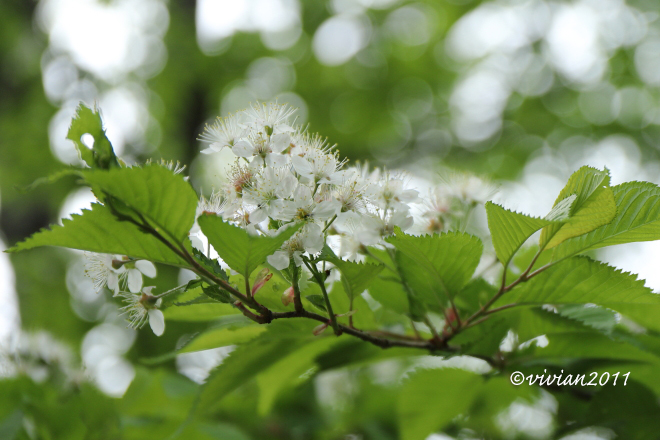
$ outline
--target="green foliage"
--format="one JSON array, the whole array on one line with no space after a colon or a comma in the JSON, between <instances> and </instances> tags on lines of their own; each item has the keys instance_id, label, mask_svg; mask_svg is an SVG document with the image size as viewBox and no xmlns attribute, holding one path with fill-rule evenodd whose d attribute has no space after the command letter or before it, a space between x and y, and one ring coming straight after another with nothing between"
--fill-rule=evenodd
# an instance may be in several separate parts
<instances>
[{"instance_id":1,"label":"green foliage","mask_svg":"<svg viewBox=\"0 0 660 440\"><path fill-rule=\"evenodd\" d=\"M243 276L248 276L260 265L265 263L266 257L272 254L299 229L301 225L289 228L274 237L252 236L245 230L225 222L219 217L209 214L204 214L197 219L200 227L222 259L226 262L228 266Z\"/></svg>"},{"instance_id":2,"label":"green foliage","mask_svg":"<svg viewBox=\"0 0 660 440\"><path fill-rule=\"evenodd\" d=\"M194 221L198 199L196 193L183 176L175 174L163 166L156 164L151 164L143 167L136 167L116 169L107 171L95 170L84 173L85 181L94 189L110 198L104 201L112 208L138 221L144 219L162 235L173 238L176 243L181 243L186 239Z\"/></svg>"},{"instance_id":3,"label":"green foliage","mask_svg":"<svg viewBox=\"0 0 660 440\"><path fill-rule=\"evenodd\" d=\"M611 222L584 235L569 239L554 249L553 259L558 260L593 249L614 245L635 242L650 241L660 239L660 188L652 183L642 182L628 182L612 187L617 210L616 215Z\"/></svg>"},{"instance_id":4,"label":"green foliage","mask_svg":"<svg viewBox=\"0 0 660 440\"><path fill-rule=\"evenodd\" d=\"M210 296L204 291L210 289L210 287L200 285L187 290L181 295L177 296L176 301L164 310L164 315L167 320L178 321L197 322L212 321L224 316L239 314L240 312L232 305L224 301L217 301L214 296Z\"/></svg>"},{"instance_id":5,"label":"green foliage","mask_svg":"<svg viewBox=\"0 0 660 440\"><path fill-rule=\"evenodd\" d=\"M431 291L441 293L452 298L469 281L479 263L483 248L481 241L476 237L468 234L453 232L437 235L417 237L405 234L398 229L395 235L386 240L400 252L410 259L414 264L405 264L399 269L411 278L425 279L427 286Z\"/></svg>"},{"instance_id":6,"label":"green foliage","mask_svg":"<svg viewBox=\"0 0 660 440\"><path fill-rule=\"evenodd\" d=\"M398 402L398 410L402 440L423 440L431 434L444 428L457 416L467 411L479 390L481 381L479 375L462 370L454 369L422 370L409 379L403 386Z\"/></svg>"},{"instance_id":7,"label":"green foliage","mask_svg":"<svg viewBox=\"0 0 660 440\"><path fill-rule=\"evenodd\" d=\"M203 388L198 406L204 412L212 411L225 395L269 368L272 365L297 350L301 349L315 338L312 333L313 323L300 320L283 320L272 323L263 334L236 349L212 374Z\"/></svg>"},{"instance_id":8,"label":"green foliage","mask_svg":"<svg viewBox=\"0 0 660 440\"><path fill-rule=\"evenodd\" d=\"M92 109L81 103L77 109L66 138L73 141L82 160L90 167L106 170L112 168L119 168L119 163L112 146L105 133L99 109L97 108ZM87 134L93 137L93 145L89 149L82 141L82 137Z\"/></svg>"},{"instance_id":9,"label":"green foliage","mask_svg":"<svg viewBox=\"0 0 660 440\"><path fill-rule=\"evenodd\" d=\"M71 220L63 219L62 226L56 225L49 230L43 230L11 248L8 252L17 252L43 246L59 246L94 252L125 255L137 259L145 259L156 262L182 266L186 265L185 261L155 237L146 233L130 222L120 221L112 214L108 208L100 204L93 204L91 210L83 210L82 215L74 214Z\"/></svg>"},{"instance_id":10,"label":"green foliage","mask_svg":"<svg viewBox=\"0 0 660 440\"><path fill-rule=\"evenodd\" d=\"M569 217L564 224L552 224L545 227L542 231L540 241L541 247L549 249L558 245L570 238L584 234L609 223L615 217L617 209L613 194L609 184L610 179L608 170L601 171L590 167L584 166L574 173L560 193L553 207L555 207L572 195L576 195L576 199L571 205Z\"/></svg>"},{"instance_id":11,"label":"green foliage","mask_svg":"<svg viewBox=\"0 0 660 440\"><path fill-rule=\"evenodd\" d=\"M371 282L381 271L385 267L382 265L377 265L366 263L359 263L338 259L330 260L337 268L341 273L341 280L346 293L351 300L357 295L359 295L369 287Z\"/></svg>"},{"instance_id":12,"label":"green foliage","mask_svg":"<svg viewBox=\"0 0 660 440\"><path fill-rule=\"evenodd\" d=\"M519 285L497 302L495 306L511 303L524 304L583 304L590 303L616 310L641 324L659 329L657 317L660 312L660 296L655 294L633 275L628 274L602 263L597 262L585 257L572 257L553 266L524 283Z\"/></svg>"},{"instance_id":13,"label":"green foliage","mask_svg":"<svg viewBox=\"0 0 660 440\"><path fill-rule=\"evenodd\" d=\"M182 348L178 352L183 353L201 351L226 346L247 343L268 329L264 326L255 325L244 322L240 323L231 323L217 327L212 328L203 332L198 335Z\"/></svg>"},{"instance_id":14,"label":"green foliage","mask_svg":"<svg viewBox=\"0 0 660 440\"><path fill-rule=\"evenodd\" d=\"M511 260L513 256L531 235L543 227L553 224L552 220L531 217L524 214L511 211L491 202L486 202L486 207L489 229L491 233L493 245L497 256L500 262L506 267ZM575 200L575 194L564 199L570 203L566 204L560 202L557 206L566 207L563 212L570 208L570 204Z\"/></svg>"}]
</instances>

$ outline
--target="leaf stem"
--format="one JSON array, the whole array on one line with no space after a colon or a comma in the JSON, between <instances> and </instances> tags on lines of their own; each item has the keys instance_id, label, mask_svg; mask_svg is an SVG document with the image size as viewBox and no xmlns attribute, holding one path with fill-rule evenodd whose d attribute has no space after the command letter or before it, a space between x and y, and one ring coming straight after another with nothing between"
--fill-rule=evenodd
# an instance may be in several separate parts
<instances>
[{"instance_id":1,"label":"leaf stem","mask_svg":"<svg viewBox=\"0 0 660 440\"><path fill-rule=\"evenodd\" d=\"M326 225L322 231L322 232L326 232L326 231L332 224L336 219L337 217L336 213L329 221Z\"/></svg>"},{"instance_id":2,"label":"leaf stem","mask_svg":"<svg viewBox=\"0 0 660 440\"><path fill-rule=\"evenodd\" d=\"M336 317L333 311L325 285L325 283L318 271L313 264L310 264L307 258L303 256L303 261L306 266L310 271L314 277L317 283L320 287L325 300L326 305L328 312L330 316L330 321L334 331L337 336L341 335L341 331L338 325Z\"/></svg>"},{"instance_id":3,"label":"leaf stem","mask_svg":"<svg viewBox=\"0 0 660 440\"><path fill-rule=\"evenodd\" d=\"M298 282L299 272L300 269L293 263L292 283L294 291L294 305L296 313L301 313L305 311L302 304L300 291Z\"/></svg>"}]
</instances>

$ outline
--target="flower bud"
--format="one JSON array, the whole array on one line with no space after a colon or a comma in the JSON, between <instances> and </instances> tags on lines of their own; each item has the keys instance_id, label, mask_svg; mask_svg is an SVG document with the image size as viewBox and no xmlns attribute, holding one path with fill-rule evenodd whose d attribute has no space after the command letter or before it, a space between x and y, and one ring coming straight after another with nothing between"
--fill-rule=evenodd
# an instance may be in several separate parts
<instances>
[{"instance_id":1,"label":"flower bud","mask_svg":"<svg viewBox=\"0 0 660 440\"><path fill-rule=\"evenodd\" d=\"M313 329L313 334L316 336L320 335L322 333L326 330L329 325L330 324L326 323L318 326Z\"/></svg>"},{"instance_id":2,"label":"flower bud","mask_svg":"<svg viewBox=\"0 0 660 440\"><path fill-rule=\"evenodd\" d=\"M251 290L251 295L254 296L257 292L257 291L263 287L263 285L271 279L274 274L270 273L268 268L264 268L263 270L259 272L259 273L255 279L255 281Z\"/></svg>"},{"instance_id":3,"label":"flower bud","mask_svg":"<svg viewBox=\"0 0 660 440\"><path fill-rule=\"evenodd\" d=\"M295 295L293 287L292 286L287 289L284 292L281 299L283 304L286 306L294 302L294 295Z\"/></svg>"}]
</instances>

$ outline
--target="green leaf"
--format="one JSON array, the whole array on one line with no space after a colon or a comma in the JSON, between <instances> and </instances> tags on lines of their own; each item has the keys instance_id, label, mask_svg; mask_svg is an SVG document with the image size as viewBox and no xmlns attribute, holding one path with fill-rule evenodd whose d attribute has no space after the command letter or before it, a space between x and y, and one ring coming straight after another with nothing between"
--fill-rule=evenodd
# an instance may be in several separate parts
<instances>
[{"instance_id":1,"label":"green leaf","mask_svg":"<svg viewBox=\"0 0 660 440\"><path fill-rule=\"evenodd\" d=\"M373 311L362 296L359 294L353 298L352 305L352 309L355 313L352 316L354 326L363 330L374 330L378 328L375 319ZM344 292L344 283L335 282L332 286L329 297L333 310L335 314L347 314L351 309L351 302L349 296ZM348 324L350 317L338 317L338 321L343 324Z\"/></svg>"},{"instance_id":2,"label":"green leaf","mask_svg":"<svg viewBox=\"0 0 660 440\"><path fill-rule=\"evenodd\" d=\"M153 227L168 238L174 239L178 243L183 243L195 221L195 216L198 200L197 196L191 185L180 175L176 175L170 170L158 164L150 164L142 168L138 167L115 169L107 171L94 170L84 173L86 181L97 190L118 200L132 211L146 218ZM106 203L112 203L111 199Z\"/></svg>"},{"instance_id":3,"label":"green leaf","mask_svg":"<svg viewBox=\"0 0 660 440\"><path fill-rule=\"evenodd\" d=\"M426 269L422 267L405 254L398 251L395 258L401 280L402 286L408 298L408 307L412 321L424 321L428 310L442 314L448 303L447 291L444 285L433 278Z\"/></svg>"},{"instance_id":4,"label":"green leaf","mask_svg":"<svg viewBox=\"0 0 660 440\"><path fill-rule=\"evenodd\" d=\"M616 216L611 222L584 235L569 239L554 249L553 260L560 260L590 250L608 246L633 242L660 240L660 187L648 182L627 182L612 188L617 210Z\"/></svg>"},{"instance_id":5,"label":"green leaf","mask_svg":"<svg viewBox=\"0 0 660 440\"><path fill-rule=\"evenodd\" d=\"M566 304L557 307L557 310L560 315L570 319L575 320L595 329L601 331L608 333L613 330L617 323L616 314L612 311L605 308L587 305L571 304Z\"/></svg>"},{"instance_id":6,"label":"green leaf","mask_svg":"<svg viewBox=\"0 0 660 440\"><path fill-rule=\"evenodd\" d=\"M177 297L177 301L165 308L163 312L166 320L183 321L197 322L198 321L211 321L227 315L240 314L240 311L230 304L216 301L213 300L203 293L203 287L199 286L189 290Z\"/></svg>"},{"instance_id":7,"label":"green leaf","mask_svg":"<svg viewBox=\"0 0 660 440\"><path fill-rule=\"evenodd\" d=\"M602 171L590 167L584 166L574 173L560 193L554 204L555 207L570 196L575 194L576 198L572 204L568 220L563 224L552 224L544 227L541 234L540 243L542 248L550 249L560 244L567 239L587 233L610 222L616 214L616 206L613 193L609 185L609 171L606 169Z\"/></svg>"},{"instance_id":8,"label":"green leaf","mask_svg":"<svg viewBox=\"0 0 660 440\"><path fill-rule=\"evenodd\" d=\"M474 355L481 355L490 356L499 350L502 341L511 327L511 323L503 316L497 315L493 315L485 322L475 326L467 328L452 339L452 343L458 344L464 353Z\"/></svg>"},{"instance_id":9,"label":"green leaf","mask_svg":"<svg viewBox=\"0 0 660 440\"><path fill-rule=\"evenodd\" d=\"M285 241L295 234L302 224L291 227L274 237L256 236L251 235L243 229L224 222L221 217L209 214L205 214L199 217L198 222L203 232L220 256L230 268L244 276L248 276L260 265L264 264L267 257L279 249Z\"/></svg>"},{"instance_id":10,"label":"green leaf","mask_svg":"<svg viewBox=\"0 0 660 440\"><path fill-rule=\"evenodd\" d=\"M229 293L225 290L216 285L212 285L210 286L202 286L203 293L208 297L216 301L224 303L233 303L234 301Z\"/></svg>"},{"instance_id":11,"label":"green leaf","mask_svg":"<svg viewBox=\"0 0 660 440\"><path fill-rule=\"evenodd\" d=\"M381 274L373 279L371 284L369 287L369 295L385 307L397 313L408 315L409 313L409 305L407 295L400 282L391 276L387 276L381 273Z\"/></svg>"},{"instance_id":12,"label":"green leaf","mask_svg":"<svg viewBox=\"0 0 660 440\"><path fill-rule=\"evenodd\" d=\"M322 295L316 294L311 294L313 295L309 295L305 296L305 300L306 298L312 305L320 310L327 312L327 309L324 297Z\"/></svg>"},{"instance_id":13,"label":"green leaf","mask_svg":"<svg viewBox=\"0 0 660 440\"><path fill-rule=\"evenodd\" d=\"M24 241L15 245L9 252L17 252L41 246L59 246L94 252L125 255L137 259L143 259L177 266L188 267L188 264L158 239L142 231L136 226L128 222L119 221L106 207L100 204L92 204L92 210L82 210L82 215L74 214L71 219L63 219L63 226L55 225L50 230L44 229L36 233Z\"/></svg>"},{"instance_id":14,"label":"green leaf","mask_svg":"<svg viewBox=\"0 0 660 440\"><path fill-rule=\"evenodd\" d=\"M110 142L106 136L99 110L96 108L92 109L81 103L77 109L66 137L74 142L82 160L86 162L91 168L107 169L120 166ZM95 140L91 149L84 145L81 139L84 134L90 134Z\"/></svg>"},{"instance_id":15,"label":"green leaf","mask_svg":"<svg viewBox=\"0 0 660 440\"><path fill-rule=\"evenodd\" d=\"M542 359L604 359L637 361L655 364L660 365L659 358L626 342L614 340L605 335L586 332L576 332L572 333L556 333L547 335L549 343L544 347L536 347L533 351L535 357Z\"/></svg>"},{"instance_id":16,"label":"green leaf","mask_svg":"<svg viewBox=\"0 0 660 440\"><path fill-rule=\"evenodd\" d=\"M322 337L305 345L283 358L272 364L263 372L256 377L260 392L258 407L259 415L265 415L270 412L279 394L285 389L290 389L311 378L318 369L316 358L321 354L327 351L339 342L341 338L331 337Z\"/></svg>"},{"instance_id":17,"label":"green leaf","mask_svg":"<svg viewBox=\"0 0 660 440\"><path fill-rule=\"evenodd\" d=\"M217 260L213 260L209 258L202 252L196 248L192 248L193 254L198 261L207 268L210 272L214 273L218 276L225 281L230 281L226 271L222 268L220 264Z\"/></svg>"},{"instance_id":18,"label":"green leaf","mask_svg":"<svg viewBox=\"0 0 660 440\"><path fill-rule=\"evenodd\" d=\"M441 288L445 294L452 296L459 292L469 281L479 263L483 248L481 241L476 237L465 233L451 232L438 235L412 236L397 230L395 235L386 240L415 263L415 269L423 269L429 275L428 284L435 289Z\"/></svg>"},{"instance_id":19,"label":"green leaf","mask_svg":"<svg viewBox=\"0 0 660 440\"><path fill-rule=\"evenodd\" d=\"M487 213L488 224L496 254L499 260L504 266L508 265L512 257L531 235L543 227L553 224L553 221L546 219L532 217L521 213L511 211L491 202L487 202L485 206ZM569 203L561 203L557 205L561 208L550 214L551 218L557 219L562 217L556 214L560 211L566 212L567 206L569 207L577 196L573 195L566 199Z\"/></svg>"},{"instance_id":20,"label":"green leaf","mask_svg":"<svg viewBox=\"0 0 660 440\"><path fill-rule=\"evenodd\" d=\"M186 353L206 350L221 347L246 343L260 335L267 330L267 326L253 325L233 325L210 329L201 333L197 336L188 344L179 351L179 353Z\"/></svg>"},{"instance_id":21,"label":"green leaf","mask_svg":"<svg viewBox=\"0 0 660 440\"><path fill-rule=\"evenodd\" d=\"M462 370L445 368L445 369L424 370L412 376L410 380L404 384L398 402L398 411L400 426L401 440L425 440L430 434L440 431L451 423L452 419L461 414L465 413L469 409L483 382L479 375Z\"/></svg>"},{"instance_id":22,"label":"green leaf","mask_svg":"<svg viewBox=\"0 0 660 440\"><path fill-rule=\"evenodd\" d=\"M344 287L344 290L350 299L362 293L370 286L371 282L382 270L385 266L366 263L359 263L338 259L328 260L333 263L341 273L341 280Z\"/></svg>"},{"instance_id":23,"label":"green leaf","mask_svg":"<svg viewBox=\"0 0 660 440\"><path fill-rule=\"evenodd\" d=\"M267 326L267 330L256 338L245 344L241 345L216 369L211 374L200 394L198 407L205 412L212 412L224 396L267 369L272 365L315 339L312 332L317 323L304 320L277 320Z\"/></svg>"},{"instance_id":24,"label":"green leaf","mask_svg":"<svg viewBox=\"0 0 660 440\"><path fill-rule=\"evenodd\" d=\"M633 275L621 271L602 263L596 262L586 257L572 257L553 266L524 283L521 283L495 303L494 308L508 303L529 304L585 304L590 303L615 310L650 328L660 329L660 295L655 294Z\"/></svg>"}]
</instances>

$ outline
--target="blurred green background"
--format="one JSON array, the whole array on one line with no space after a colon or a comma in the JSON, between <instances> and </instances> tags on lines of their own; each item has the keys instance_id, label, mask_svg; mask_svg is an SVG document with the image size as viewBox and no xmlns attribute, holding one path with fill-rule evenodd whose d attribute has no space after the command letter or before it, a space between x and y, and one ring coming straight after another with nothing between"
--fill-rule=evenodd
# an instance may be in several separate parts
<instances>
[{"instance_id":1,"label":"blurred green background","mask_svg":"<svg viewBox=\"0 0 660 440\"><path fill-rule=\"evenodd\" d=\"M224 157L199 156L198 136L212 117L245 107L250 101L275 99L299 107L298 120L330 139L350 161L365 160L392 168L407 168L432 180L439 166L465 169L501 183L500 197L511 206L537 215L547 209L568 175L582 164L611 168L614 184L626 180L660 181L660 4L654 0L503 1L297 0L41 0L4 0L0 6L0 235L5 248L85 205L91 196L67 179L25 193L15 189L79 161L73 144L64 138L77 102L99 103L114 148L128 163L163 158L187 164L193 184L204 194L219 180ZM126 330L113 301L96 294L82 275L81 255L59 249L44 249L0 258L0 376L0 438L164 438L184 422L198 383L226 354L226 350L170 360L148 368L143 359L169 353L180 341L174 336L196 331L194 324L172 323L162 338ZM227 397L224 412L204 429L204 437L226 439L267 438L395 438L391 389L378 383L378 373L351 371L352 389L336 389L330 403L319 397L334 385L330 376L283 394L271 415L255 415L256 396L248 391ZM641 274L657 289L660 278L652 263L660 254L657 246L647 244L610 251L603 258ZM551 417L536 433L515 427L513 436L552 437ZM157 282L173 285L188 275L160 268Z\"/></svg>"}]
</instances>

